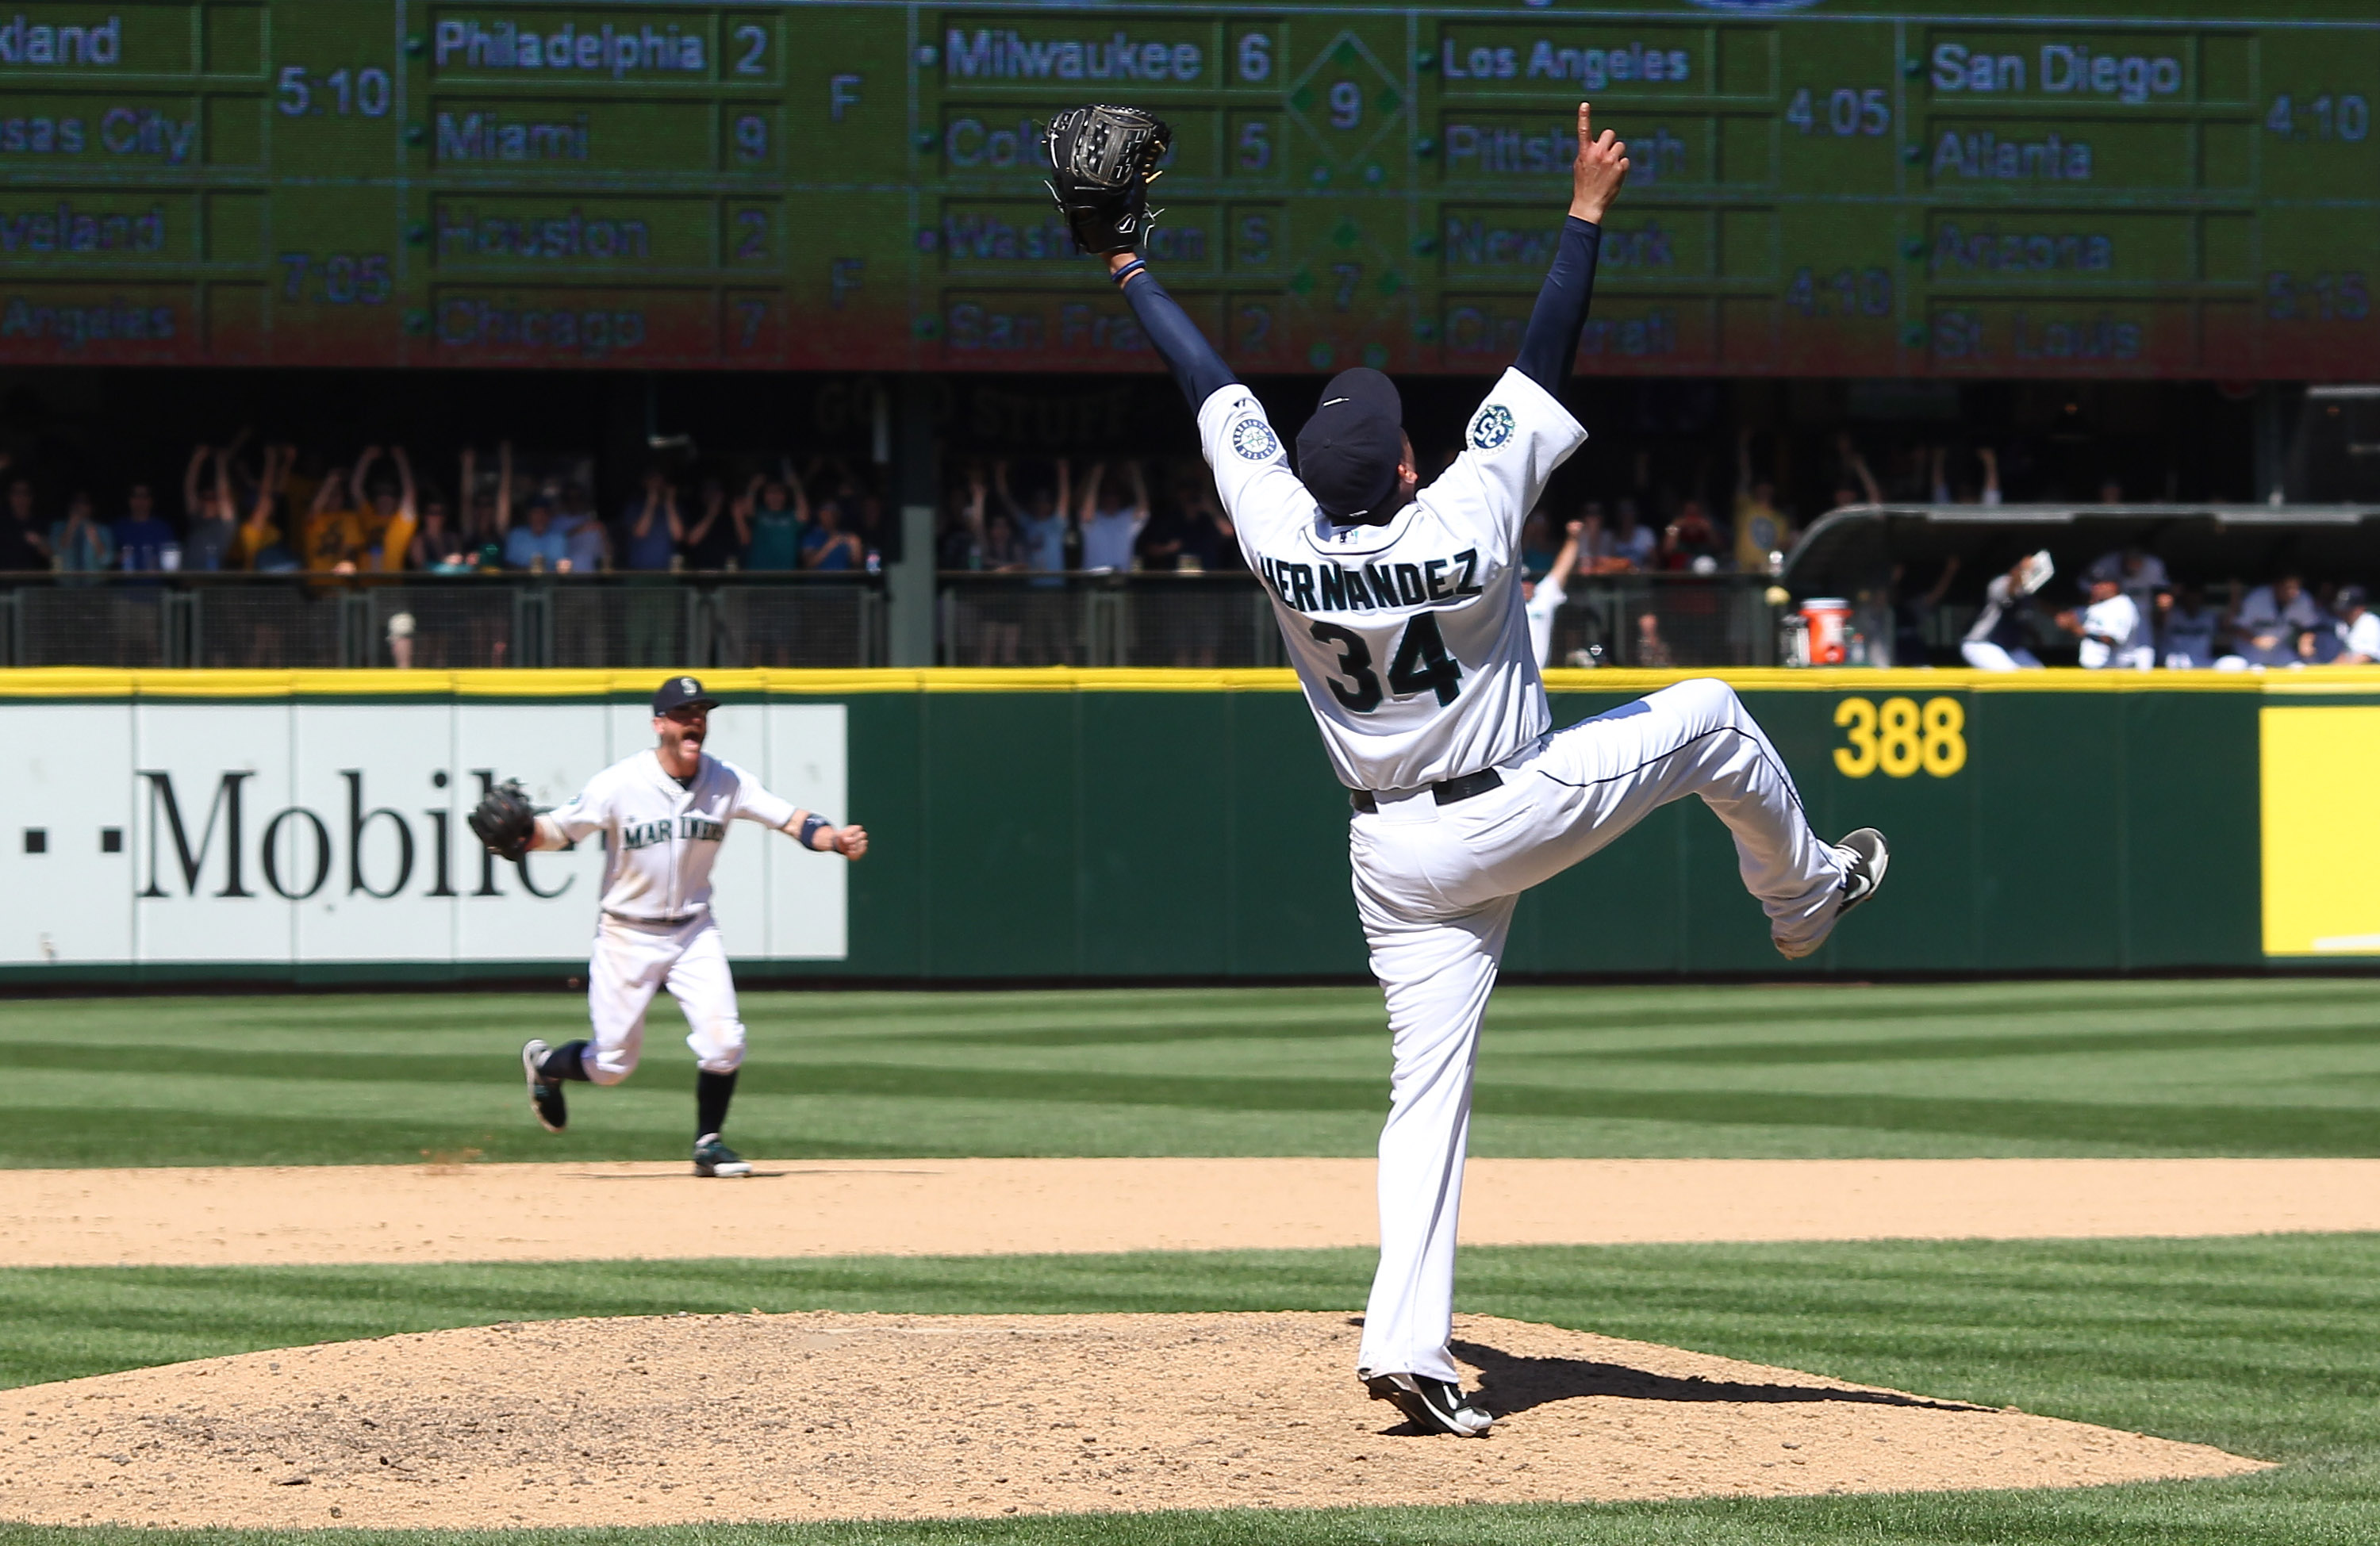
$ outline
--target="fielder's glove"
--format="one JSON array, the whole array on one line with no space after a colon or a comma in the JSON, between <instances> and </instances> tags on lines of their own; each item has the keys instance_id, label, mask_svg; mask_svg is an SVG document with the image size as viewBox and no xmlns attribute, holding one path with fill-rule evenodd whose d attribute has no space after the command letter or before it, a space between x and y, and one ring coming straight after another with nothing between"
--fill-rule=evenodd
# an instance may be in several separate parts
<instances>
[{"instance_id":1,"label":"fielder's glove","mask_svg":"<svg viewBox=\"0 0 2380 1546\"><path fill-rule=\"evenodd\" d=\"M1097 104L1059 114L1048 126L1043 140L1052 174L1046 183L1079 251L1103 255L1138 251L1157 213L1148 208L1147 186L1173 139L1170 126L1145 110L1109 104Z\"/></svg>"},{"instance_id":2,"label":"fielder's glove","mask_svg":"<svg viewBox=\"0 0 2380 1546\"><path fill-rule=\"evenodd\" d=\"M518 779L509 779L490 789L467 819L471 829L488 850L516 864L525 859L537 835L536 812Z\"/></svg>"}]
</instances>

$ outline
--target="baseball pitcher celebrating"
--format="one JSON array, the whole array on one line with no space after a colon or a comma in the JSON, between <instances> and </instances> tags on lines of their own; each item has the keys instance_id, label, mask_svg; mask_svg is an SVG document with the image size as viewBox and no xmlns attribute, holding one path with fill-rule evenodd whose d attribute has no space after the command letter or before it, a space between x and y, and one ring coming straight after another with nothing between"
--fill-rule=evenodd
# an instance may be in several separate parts
<instances>
[{"instance_id":1,"label":"baseball pitcher celebrating","mask_svg":"<svg viewBox=\"0 0 2380 1546\"><path fill-rule=\"evenodd\" d=\"M710 876L731 819L747 819L790 834L806 848L857 861L868 852L868 834L859 825L838 827L769 792L749 772L704 752L708 712L718 705L690 675L668 678L651 701L657 745L602 770L572 801L548 814L534 813L516 782L493 789L468 818L475 833L495 852L517 862L527 852L561 849L601 831L606 855L601 905L588 979L591 1037L552 1047L534 1038L521 1051L532 1110L544 1128L559 1133L566 1125L565 1081L613 1085L628 1078L640 1057L646 1012L657 989L667 986L686 1016L698 1065L695 1173L702 1177L747 1177L752 1167L721 1140L746 1042L729 963L710 910Z\"/></svg>"},{"instance_id":2,"label":"baseball pitcher celebrating","mask_svg":"<svg viewBox=\"0 0 2380 1546\"><path fill-rule=\"evenodd\" d=\"M1882 835L1864 827L1830 845L1813 831L1782 760L1729 686L1713 680L1686 682L1555 734L1522 607L1519 529L1553 473L1586 437L1560 399L1582 338L1603 219L1631 164L1612 133L1595 135L1581 103L1571 211L1516 358L1470 419L1461 455L1426 489L1389 379L1364 368L1333 377L1298 438L1295 472L1256 395L1241 385L1137 254L1148 221L1145 182L1171 139L1165 126L1140 111L1099 105L1061 115L1047 132L1055 196L1080 246L1105 257L1109 272L1195 407L1205 454L1250 567L1261 575L1336 774L1351 791L1354 892L1393 1033L1392 1105L1379 1143L1380 1259L1365 1321L1358 1376L1426 1431L1484 1434L1493 1418L1463 1395L1450 1350L1457 1222L1477 1037L1518 895L1603 848L1664 803L1699 795L1732 831L1744 885L1765 906L1774 944L1789 960L1815 952L1844 913L1874 894L1888 867Z\"/></svg>"}]
</instances>

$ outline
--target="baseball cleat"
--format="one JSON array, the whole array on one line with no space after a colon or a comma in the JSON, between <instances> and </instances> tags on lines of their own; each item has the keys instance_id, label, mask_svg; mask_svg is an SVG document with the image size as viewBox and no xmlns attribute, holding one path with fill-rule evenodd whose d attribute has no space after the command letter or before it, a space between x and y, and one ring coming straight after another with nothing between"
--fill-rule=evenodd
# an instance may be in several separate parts
<instances>
[{"instance_id":1,"label":"baseball cleat","mask_svg":"<svg viewBox=\"0 0 2380 1546\"><path fill-rule=\"evenodd\" d=\"M722 1142L719 1134L706 1134L697 1141L694 1151L694 1170L698 1177L735 1178L748 1177L753 1173L753 1166Z\"/></svg>"},{"instance_id":2,"label":"baseball cleat","mask_svg":"<svg viewBox=\"0 0 2380 1546\"><path fill-rule=\"evenodd\" d=\"M1488 1411L1469 1403L1456 1383L1408 1373L1386 1373L1362 1376L1372 1399L1390 1401L1416 1426L1427 1431L1463 1436L1487 1436L1494 1419Z\"/></svg>"},{"instance_id":3,"label":"baseball cleat","mask_svg":"<svg viewBox=\"0 0 2380 1546\"><path fill-rule=\"evenodd\" d=\"M1880 887L1888 867L1888 848L1882 832L1869 827L1852 831L1836 846L1837 851L1846 856L1846 872L1841 887L1842 898L1832 918L1813 938L1794 944L1774 939L1778 951L1789 960L1800 960L1818 950L1845 913L1873 897Z\"/></svg>"},{"instance_id":4,"label":"baseball cleat","mask_svg":"<svg viewBox=\"0 0 2380 1546\"><path fill-rule=\"evenodd\" d=\"M540 1124L549 1131L558 1133L565 1129L567 1118L566 1100L560 1081L546 1080L540 1067L552 1049L540 1039L530 1039L522 1048L521 1058L528 1088L531 1108Z\"/></svg>"}]
</instances>

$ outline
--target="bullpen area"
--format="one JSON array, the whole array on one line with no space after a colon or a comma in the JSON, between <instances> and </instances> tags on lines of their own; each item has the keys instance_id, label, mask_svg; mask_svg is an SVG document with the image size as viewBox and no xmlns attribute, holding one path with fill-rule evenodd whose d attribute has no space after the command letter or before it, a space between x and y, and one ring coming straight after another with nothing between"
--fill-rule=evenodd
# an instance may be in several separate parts
<instances>
[{"instance_id":1,"label":"bullpen area","mask_svg":"<svg viewBox=\"0 0 2380 1546\"><path fill-rule=\"evenodd\" d=\"M1500 1423L1485 1442L1418 1435L1361 1392L1351 1362L1371 1260L1370 1165L1388 1061L1377 996L1360 988L747 996L753 1043L732 1135L760 1174L697 1181L683 1156L691 1057L665 1032L629 1085L581 1093L565 1137L535 1128L516 1070L520 1040L569 1034L581 1001L539 995L56 1000L0 1007L0 1240L1 1516L13 1538L82 1542L178 1527L223 1540L359 1529L735 1540L2366 1541L2378 1532L2380 1163L2372 1161L2380 1045L2369 987L2350 979L2111 984L1507 989L1491 1015L1479 1086L1456 1349Z\"/></svg>"}]
</instances>

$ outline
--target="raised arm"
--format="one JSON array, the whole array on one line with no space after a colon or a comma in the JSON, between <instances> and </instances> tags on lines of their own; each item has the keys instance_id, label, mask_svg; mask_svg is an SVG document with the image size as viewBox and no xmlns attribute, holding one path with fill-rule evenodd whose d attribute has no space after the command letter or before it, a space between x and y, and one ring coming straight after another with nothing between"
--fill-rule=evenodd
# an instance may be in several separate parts
<instances>
[{"instance_id":1,"label":"raised arm","mask_svg":"<svg viewBox=\"0 0 2380 1546\"><path fill-rule=\"evenodd\" d=\"M1573 163L1573 195L1553 261L1534 308L1514 367L1551 393L1559 393L1572 369L1589 305L1604 214L1624 182L1630 165L1625 146L1609 129L1597 137L1591 129L1590 104L1580 103L1577 112L1579 151Z\"/></svg>"},{"instance_id":2,"label":"raised arm","mask_svg":"<svg viewBox=\"0 0 2380 1546\"><path fill-rule=\"evenodd\" d=\"M1544 584L1554 589L1564 589L1576 568L1580 555L1585 523L1580 519L1568 523L1564 541L1548 572Z\"/></svg>"},{"instance_id":3,"label":"raised arm","mask_svg":"<svg viewBox=\"0 0 2380 1546\"><path fill-rule=\"evenodd\" d=\"M1194 412L1215 393L1238 380L1188 316L1157 281L1142 258L1130 251L1109 254L1106 259L1111 280L1122 289L1140 326L1168 365Z\"/></svg>"},{"instance_id":4,"label":"raised arm","mask_svg":"<svg viewBox=\"0 0 2380 1546\"><path fill-rule=\"evenodd\" d=\"M1135 459L1126 463L1126 473L1133 499L1132 513L1135 522L1135 529L1146 525L1152 514L1145 470L1140 461Z\"/></svg>"},{"instance_id":5,"label":"raised arm","mask_svg":"<svg viewBox=\"0 0 2380 1546\"><path fill-rule=\"evenodd\" d=\"M400 513L407 520L419 521L418 488L407 453L403 445L393 446L391 455L399 475L400 497Z\"/></svg>"},{"instance_id":6,"label":"raised arm","mask_svg":"<svg viewBox=\"0 0 2380 1546\"><path fill-rule=\"evenodd\" d=\"M1093 463L1081 489L1078 502L1073 513L1075 519L1081 523L1087 523L1097 514L1099 491L1107 473L1107 463L1102 460Z\"/></svg>"},{"instance_id":7,"label":"raised arm","mask_svg":"<svg viewBox=\"0 0 2380 1546\"><path fill-rule=\"evenodd\" d=\"M200 443L194 450L186 469L183 486L186 516L195 521L200 511L200 481L204 465L212 453L210 447Z\"/></svg>"},{"instance_id":8,"label":"raised arm","mask_svg":"<svg viewBox=\"0 0 2380 1546\"><path fill-rule=\"evenodd\" d=\"M512 445L508 439L500 442L496 518L496 532L500 537L508 533L512 512L514 465Z\"/></svg>"}]
</instances>

